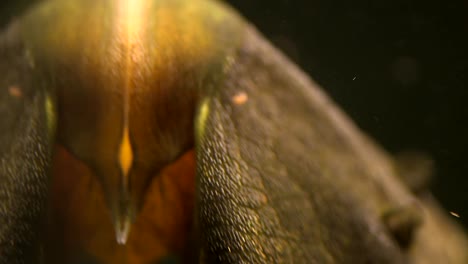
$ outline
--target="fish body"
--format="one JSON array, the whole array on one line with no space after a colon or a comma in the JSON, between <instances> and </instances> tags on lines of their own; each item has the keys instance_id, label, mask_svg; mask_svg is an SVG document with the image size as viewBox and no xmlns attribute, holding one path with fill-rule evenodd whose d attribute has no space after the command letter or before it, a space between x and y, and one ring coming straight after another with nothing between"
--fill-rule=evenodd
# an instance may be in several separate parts
<instances>
[{"instance_id":1,"label":"fish body","mask_svg":"<svg viewBox=\"0 0 468 264\"><path fill-rule=\"evenodd\" d=\"M0 149L0 189L0 263L157 263L167 261L203 263L432 263L447 260L452 263L465 263L467 241L461 230L443 215L425 190L413 190L393 158L359 130L310 78L270 43L234 10L218 1L204 0L51 0L40 3L12 24L0 38L0 74L6 77L0 81ZM436 232L441 239L428 242L426 238L441 228L447 232Z\"/></svg>"}]
</instances>

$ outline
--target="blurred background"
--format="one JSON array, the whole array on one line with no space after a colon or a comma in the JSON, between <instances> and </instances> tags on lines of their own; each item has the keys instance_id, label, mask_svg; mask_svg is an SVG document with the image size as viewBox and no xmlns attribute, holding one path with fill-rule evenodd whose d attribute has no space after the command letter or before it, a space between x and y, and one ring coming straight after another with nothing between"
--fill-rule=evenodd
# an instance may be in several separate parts
<instances>
[{"instance_id":1,"label":"blurred background","mask_svg":"<svg viewBox=\"0 0 468 264\"><path fill-rule=\"evenodd\" d=\"M454 218L468 227L468 36L468 1L402 0L371 1L361 0L346 1L322 0L293 1L289 0L231 0L230 2L279 47L284 51L318 82L328 93L355 121L365 131L392 153L414 150L426 153L435 161L435 176L431 188L447 210L457 213L461 218Z\"/></svg>"},{"instance_id":2,"label":"blurred background","mask_svg":"<svg viewBox=\"0 0 468 264\"><path fill-rule=\"evenodd\" d=\"M468 106L468 27L467 22L468 2L460 0L445 1L427 0L346 1L326 0L230 0L229 2L254 24L275 44L312 76L327 92L355 121L365 131L392 153L408 150L417 150L430 155L436 163L436 175L431 187L446 209L460 215L454 219L468 227L468 163ZM22 12L33 0L10 1L0 2L0 22L3 26Z\"/></svg>"}]
</instances>

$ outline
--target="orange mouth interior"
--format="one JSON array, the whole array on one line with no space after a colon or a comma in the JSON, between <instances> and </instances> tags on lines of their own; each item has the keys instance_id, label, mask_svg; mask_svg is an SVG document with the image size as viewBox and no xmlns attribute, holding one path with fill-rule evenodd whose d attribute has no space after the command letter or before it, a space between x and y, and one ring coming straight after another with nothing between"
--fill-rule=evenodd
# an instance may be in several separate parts
<instances>
[{"instance_id":1,"label":"orange mouth interior","mask_svg":"<svg viewBox=\"0 0 468 264\"><path fill-rule=\"evenodd\" d=\"M57 145L55 153L48 222L47 228L46 263L66 263L91 259L98 263L132 264L151 263L170 256L176 256L180 259L189 254L188 241L192 230L193 218L195 183L195 155L193 149L187 152L177 160L163 169L159 174L154 176L146 194L144 203L133 225L126 245L117 244L109 211L106 206L102 189L91 169L82 162L73 157L65 148Z\"/></svg>"}]
</instances>

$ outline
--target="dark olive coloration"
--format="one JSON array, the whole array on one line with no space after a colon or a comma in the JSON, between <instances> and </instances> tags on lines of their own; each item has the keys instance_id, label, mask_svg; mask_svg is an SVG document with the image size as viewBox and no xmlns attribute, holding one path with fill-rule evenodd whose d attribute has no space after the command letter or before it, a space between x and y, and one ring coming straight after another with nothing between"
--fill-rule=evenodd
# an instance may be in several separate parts
<instances>
[{"instance_id":1,"label":"dark olive coloration","mask_svg":"<svg viewBox=\"0 0 468 264\"><path fill-rule=\"evenodd\" d=\"M207 0L52 0L42 2L12 24L0 38L0 216L0 263L120 263L139 264L172 262L195 263L468 263L467 238L432 199L416 169L407 172L384 151L357 129L316 84L268 42L236 12L220 2Z\"/></svg>"}]
</instances>

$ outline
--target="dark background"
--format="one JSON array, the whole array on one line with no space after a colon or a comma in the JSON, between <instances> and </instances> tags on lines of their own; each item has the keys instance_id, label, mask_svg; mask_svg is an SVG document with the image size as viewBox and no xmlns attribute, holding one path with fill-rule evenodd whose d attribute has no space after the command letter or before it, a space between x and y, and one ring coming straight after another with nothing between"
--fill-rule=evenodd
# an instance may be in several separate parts
<instances>
[{"instance_id":1,"label":"dark background","mask_svg":"<svg viewBox=\"0 0 468 264\"><path fill-rule=\"evenodd\" d=\"M409 150L417 150L427 153L435 160L436 175L431 187L446 209L458 213L461 221L468 227L468 163L467 158L468 147L468 6L462 1L397 0L373 1L354 0L350 1L322 0L292 1L284 0L230 0L231 4L253 22L263 33L307 71L356 122L360 127L393 153Z\"/></svg>"},{"instance_id":2,"label":"dark background","mask_svg":"<svg viewBox=\"0 0 468 264\"><path fill-rule=\"evenodd\" d=\"M436 177L432 186L436 195L448 211L454 211L460 215L459 221L468 226L468 178L465 173L468 169L467 155L468 147L468 70L468 26L468 6L462 1L403 0L369 1L359 0L347 1L325 0L290 1L286 0L231 0L230 3L252 22L270 39L312 76L357 123L365 131L373 137L392 153L408 150L418 150L429 154L436 162ZM0 2L2 24L19 14L30 0Z\"/></svg>"}]
</instances>

